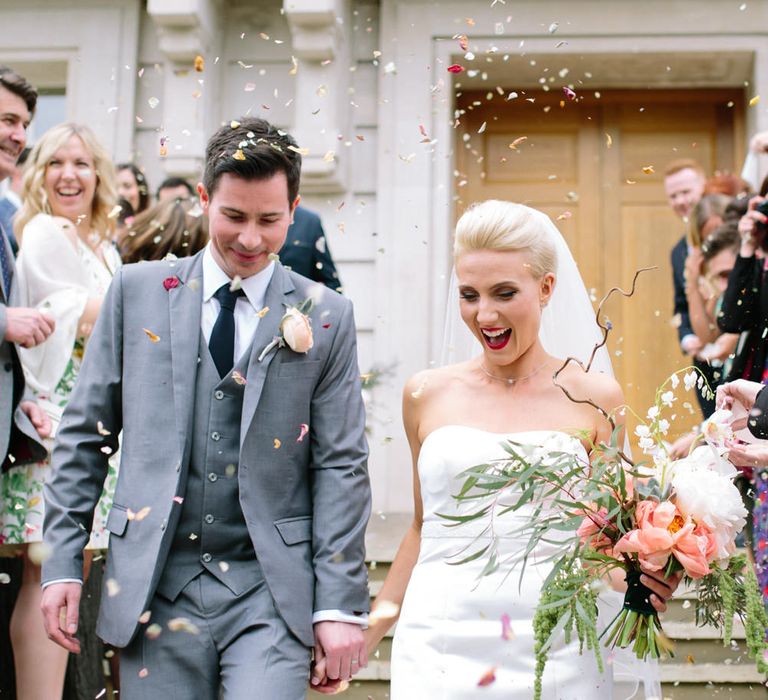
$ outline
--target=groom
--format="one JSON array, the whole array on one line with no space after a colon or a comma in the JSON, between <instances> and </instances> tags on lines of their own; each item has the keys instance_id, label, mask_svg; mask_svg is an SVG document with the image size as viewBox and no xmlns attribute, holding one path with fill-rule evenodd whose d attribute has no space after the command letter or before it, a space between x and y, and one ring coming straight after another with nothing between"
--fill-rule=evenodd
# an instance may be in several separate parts
<instances>
[{"instance_id":1,"label":"groom","mask_svg":"<svg viewBox=\"0 0 768 700\"><path fill-rule=\"evenodd\" d=\"M371 505L352 304L336 293L323 291L310 315L313 344L305 321L295 312L290 328L280 322L287 310L320 293L316 284L283 268L272 256L281 248L297 202L301 160L294 139L262 119L245 118L218 129L207 145L204 179L197 189L210 226L210 244L193 258L125 266L113 281L87 349L80 376L58 432L51 479L46 486L45 540L51 554L43 566L43 612L49 637L71 651L79 651L75 635L85 546L111 454L122 430L120 473L106 528L112 533L97 633L105 642L121 648L121 697L129 700L152 697L216 699L262 698L293 700L305 697L312 646L322 671L312 675L345 681L366 661L362 630L369 607L363 537Z\"/></svg>"}]
</instances>

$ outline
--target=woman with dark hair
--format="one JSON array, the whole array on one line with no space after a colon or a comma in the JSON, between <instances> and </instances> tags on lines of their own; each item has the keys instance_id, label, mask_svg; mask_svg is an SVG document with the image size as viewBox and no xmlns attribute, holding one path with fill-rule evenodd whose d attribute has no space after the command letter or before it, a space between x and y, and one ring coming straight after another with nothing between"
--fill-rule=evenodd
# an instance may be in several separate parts
<instances>
[{"instance_id":1,"label":"woman with dark hair","mask_svg":"<svg viewBox=\"0 0 768 700\"><path fill-rule=\"evenodd\" d=\"M181 200L175 199L159 202L134 218L120 237L118 243L123 262L130 263L152 260L161 260L170 254L180 258L195 254L205 246L208 240L208 223L197 201L187 199Z\"/></svg>"},{"instance_id":2,"label":"woman with dark hair","mask_svg":"<svg viewBox=\"0 0 768 700\"><path fill-rule=\"evenodd\" d=\"M118 196L128 202L132 208L134 215L145 211L150 205L150 195L145 176L137 166L131 163L123 163L116 166Z\"/></svg>"}]
</instances>

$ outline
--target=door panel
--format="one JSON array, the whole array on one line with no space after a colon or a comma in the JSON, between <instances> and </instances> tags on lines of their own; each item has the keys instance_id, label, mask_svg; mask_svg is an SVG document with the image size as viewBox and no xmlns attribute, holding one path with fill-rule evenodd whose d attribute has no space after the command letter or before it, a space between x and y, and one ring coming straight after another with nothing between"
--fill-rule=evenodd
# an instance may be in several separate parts
<instances>
[{"instance_id":1,"label":"door panel","mask_svg":"<svg viewBox=\"0 0 768 700\"><path fill-rule=\"evenodd\" d=\"M521 202L545 211L556 222L572 249L587 286L598 300L613 286L630 288L636 269L656 267L640 276L636 294L631 300L615 295L603 309L614 325L609 344L615 371L631 407L642 412L653 403L656 388L671 372L689 364L679 351L672 313L673 293L669 252L685 228L667 206L663 188L663 173L667 163L679 158L694 158L707 170L737 170L743 156L734 146L743 141L743 95L736 90L694 91L615 91L573 102L564 102L554 93L531 93L508 102L491 93L466 93L458 98L458 108L464 111L457 128L457 180L456 217L473 201L495 198ZM681 404L674 427L681 433L700 418Z\"/></svg>"}]
</instances>

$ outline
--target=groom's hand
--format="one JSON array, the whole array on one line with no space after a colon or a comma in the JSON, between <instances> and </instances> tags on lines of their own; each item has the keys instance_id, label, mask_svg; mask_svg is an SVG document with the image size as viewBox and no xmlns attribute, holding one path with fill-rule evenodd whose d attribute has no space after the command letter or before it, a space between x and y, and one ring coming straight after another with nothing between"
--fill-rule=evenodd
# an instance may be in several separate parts
<instances>
[{"instance_id":1,"label":"groom's hand","mask_svg":"<svg viewBox=\"0 0 768 700\"><path fill-rule=\"evenodd\" d=\"M81 596L82 584L73 582L53 583L43 590L41 606L45 629L49 639L72 653L80 654L80 643L75 635L77 631L79 615L79 605Z\"/></svg>"},{"instance_id":2,"label":"groom's hand","mask_svg":"<svg viewBox=\"0 0 768 700\"><path fill-rule=\"evenodd\" d=\"M328 684L326 678L334 688L338 685L337 681L348 681L362 667L367 666L367 652L362 628L358 624L332 621L324 621L314 624L315 640L315 664L312 674L312 687L317 690Z\"/></svg>"}]
</instances>

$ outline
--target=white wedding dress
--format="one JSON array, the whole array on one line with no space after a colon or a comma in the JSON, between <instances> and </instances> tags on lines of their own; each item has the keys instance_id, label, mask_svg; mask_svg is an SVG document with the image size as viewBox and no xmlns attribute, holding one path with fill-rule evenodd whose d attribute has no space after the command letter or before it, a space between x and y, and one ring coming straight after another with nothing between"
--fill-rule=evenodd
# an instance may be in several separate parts
<instances>
[{"instance_id":1,"label":"white wedding dress","mask_svg":"<svg viewBox=\"0 0 768 700\"><path fill-rule=\"evenodd\" d=\"M466 469L506 455L500 444L506 438L547 451L570 451L587 459L586 451L577 439L559 431L530 431L503 435L469 427L449 425L434 430L422 443L418 464L424 514L419 558L408 585L393 643L391 700L528 700L533 697L535 663L532 618L539 599L541 585L552 565L541 561L556 545L543 544L530 554L521 584L519 564L510 575L508 566L502 565L492 576L479 577L487 557L459 565L450 565L446 561L458 561L480 547L473 537L487 524L487 520L447 527L448 521L438 514L466 514L478 506L474 501L455 501L464 479L459 475ZM550 651L543 682L542 700L593 700L612 697L612 673L607 659L602 675L591 650L579 655L578 640L565 647L562 638ZM496 524L500 555L523 555L528 541L519 536L503 536L515 529L515 523L530 517L532 507L523 507L519 512L506 514ZM503 638L501 619L507 614L512 631ZM492 676L493 682L482 686Z\"/></svg>"}]
</instances>

